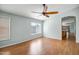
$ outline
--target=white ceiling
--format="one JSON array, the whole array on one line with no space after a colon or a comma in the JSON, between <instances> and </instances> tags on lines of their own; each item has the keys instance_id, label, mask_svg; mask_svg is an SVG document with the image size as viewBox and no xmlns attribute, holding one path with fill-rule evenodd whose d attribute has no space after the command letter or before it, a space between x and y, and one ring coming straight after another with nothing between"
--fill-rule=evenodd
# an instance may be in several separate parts
<instances>
[{"instance_id":1,"label":"white ceiling","mask_svg":"<svg viewBox=\"0 0 79 59\"><path fill-rule=\"evenodd\" d=\"M0 10L4 10L3 11L15 14L20 15L27 17L36 18L34 19L44 20L48 18L44 16L39 15L41 14L34 13L31 11L42 12L43 11L43 7L42 4L0 4ZM71 4L47 4L48 6L48 11L59 11L61 14L61 12L65 12L71 9L78 7L78 5L74 4L75 5Z\"/></svg>"}]
</instances>

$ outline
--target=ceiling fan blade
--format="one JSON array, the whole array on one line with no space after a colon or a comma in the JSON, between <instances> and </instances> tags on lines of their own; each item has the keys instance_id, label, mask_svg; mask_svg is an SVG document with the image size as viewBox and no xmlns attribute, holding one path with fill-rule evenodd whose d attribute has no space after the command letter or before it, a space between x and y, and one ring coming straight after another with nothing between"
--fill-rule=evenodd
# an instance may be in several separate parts
<instances>
[{"instance_id":1,"label":"ceiling fan blade","mask_svg":"<svg viewBox=\"0 0 79 59\"><path fill-rule=\"evenodd\" d=\"M32 13L37 13L42 14L42 12L38 12L32 11Z\"/></svg>"},{"instance_id":2,"label":"ceiling fan blade","mask_svg":"<svg viewBox=\"0 0 79 59\"><path fill-rule=\"evenodd\" d=\"M52 12L45 12L45 14L58 14L58 11L54 11Z\"/></svg>"},{"instance_id":3,"label":"ceiling fan blade","mask_svg":"<svg viewBox=\"0 0 79 59\"><path fill-rule=\"evenodd\" d=\"M42 16L42 14L38 15L41 16Z\"/></svg>"}]
</instances>

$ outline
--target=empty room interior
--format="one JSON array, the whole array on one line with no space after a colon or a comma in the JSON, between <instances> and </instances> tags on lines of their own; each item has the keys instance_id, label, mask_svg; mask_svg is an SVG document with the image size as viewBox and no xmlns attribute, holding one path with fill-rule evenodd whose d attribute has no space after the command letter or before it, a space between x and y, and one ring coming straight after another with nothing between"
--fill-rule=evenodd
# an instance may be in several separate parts
<instances>
[{"instance_id":1,"label":"empty room interior","mask_svg":"<svg viewBox=\"0 0 79 59\"><path fill-rule=\"evenodd\" d=\"M77 4L0 4L0 55L79 55L79 5Z\"/></svg>"}]
</instances>

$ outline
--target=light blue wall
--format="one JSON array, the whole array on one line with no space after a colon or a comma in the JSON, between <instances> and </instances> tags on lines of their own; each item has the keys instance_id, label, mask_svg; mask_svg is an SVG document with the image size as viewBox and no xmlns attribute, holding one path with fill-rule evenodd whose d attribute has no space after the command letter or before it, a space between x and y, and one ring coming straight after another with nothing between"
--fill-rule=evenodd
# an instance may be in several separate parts
<instances>
[{"instance_id":1,"label":"light blue wall","mask_svg":"<svg viewBox=\"0 0 79 59\"><path fill-rule=\"evenodd\" d=\"M10 23L10 39L8 40L0 41L0 48L3 47L9 46L15 44L19 43L30 40L35 38L43 36L42 35L42 33L33 35L31 35L31 29L30 22L33 22L31 21L39 23L42 25L42 21L33 19L32 18L28 18L16 15L8 13L1 11L0 12L0 16L6 17L10 17L11 22ZM41 28L41 30L42 30L42 29Z\"/></svg>"},{"instance_id":2,"label":"light blue wall","mask_svg":"<svg viewBox=\"0 0 79 59\"><path fill-rule=\"evenodd\" d=\"M60 36L61 32L61 19L60 15L51 15L48 20L47 19L44 23L44 29L43 27L44 35L44 36L50 38L61 40L61 34Z\"/></svg>"}]
</instances>

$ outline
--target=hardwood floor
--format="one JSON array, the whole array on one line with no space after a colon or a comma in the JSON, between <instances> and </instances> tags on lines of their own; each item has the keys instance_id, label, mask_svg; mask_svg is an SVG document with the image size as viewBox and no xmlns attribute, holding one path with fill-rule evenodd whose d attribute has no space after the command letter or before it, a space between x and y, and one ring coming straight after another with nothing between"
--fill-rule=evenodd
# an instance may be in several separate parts
<instances>
[{"instance_id":1,"label":"hardwood floor","mask_svg":"<svg viewBox=\"0 0 79 59\"><path fill-rule=\"evenodd\" d=\"M71 54L75 55L79 54L79 44L76 44L75 40L72 39L72 40L67 39L69 40L58 40L46 38L38 38L40 39L35 39L30 41L15 45L3 48L0 49L0 54L3 54L8 55L6 54L10 55L8 54L13 55L71 55Z\"/></svg>"}]
</instances>

